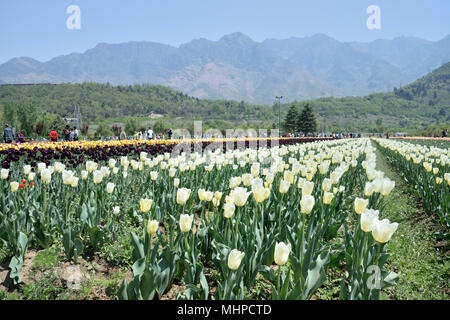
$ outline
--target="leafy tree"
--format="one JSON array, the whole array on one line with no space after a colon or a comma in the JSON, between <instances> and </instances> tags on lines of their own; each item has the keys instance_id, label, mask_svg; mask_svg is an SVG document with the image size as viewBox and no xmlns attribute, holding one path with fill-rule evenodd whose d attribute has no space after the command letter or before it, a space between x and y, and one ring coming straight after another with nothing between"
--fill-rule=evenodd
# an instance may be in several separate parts
<instances>
[{"instance_id":1,"label":"leafy tree","mask_svg":"<svg viewBox=\"0 0 450 320\"><path fill-rule=\"evenodd\" d=\"M115 136L119 136L121 131L122 131L122 127L116 124L115 123L112 127L112 130Z\"/></svg>"},{"instance_id":2,"label":"leafy tree","mask_svg":"<svg viewBox=\"0 0 450 320\"><path fill-rule=\"evenodd\" d=\"M284 126L287 132L296 132L298 128L298 117L299 117L297 108L296 104L292 103L290 107L287 114L284 122Z\"/></svg>"},{"instance_id":3,"label":"leafy tree","mask_svg":"<svg viewBox=\"0 0 450 320\"><path fill-rule=\"evenodd\" d=\"M304 107L298 118L298 130L306 134L309 133L313 133L317 131L317 122L311 106L310 106L308 102Z\"/></svg>"},{"instance_id":4,"label":"leafy tree","mask_svg":"<svg viewBox=\"0 0 450 320\"><path fill-rule=\"evenodd\" d=\"M82 124L81 128L80 129L81 134L84 136L86 136L88 132L89 128L89 125L87 124Z\"/></svg>"},{"instance_id":5,"label":"leafy tree","mask_svg":"<svg viewBox=\"0 0 450 320\"><path fill-rule=\"evenodd\" d=\"M53 128L51 127L54 121L58 115L53 115L47 112L42 112L44 113L40 113L36 120L36 122L34 126L34 131L37 135L38 136L45 136L45 137L49 135L49 133Z\"/></svg>"},{"instance_id":6,"label":"leafy tree","mask_svg":"<svg viewBox=\"0 0 450 320\"><path fill-rule=\"evenodd\" d=\"M125 123L125 130L128 134L132 135L136 132L137 132L139 128L139 124L137 120L133 118L128 118Z\"/></svg>"},{"instance_id":7,"label":"leafy tree","mask_svg":"<svg viewBox=\"0 0 450 320\"><path fill-rule=\"evenodd\" d=\"M155 134L164 133L166 127L165 122L160 119L158 119L155 123L153 127L153 130Z\"/></svg>"},{"instance_id":8,"label":"leafy tree","mask_svg":"<svg viewBox=\"0 0 450 320\"><path fill-rule=\"evenodd\" d=\"M109 136L111 136L113 132L112 131L110 127L108 125L104 123L100 123L98 128L97 129L95 133L95 136L98 138L103 138Z\"/></svg>"},{"instance_id":9,"label":"leafy tree","mask_svg":"<svg viewBox=\"0 0 450 320\"><path fill-rule=\"evenodd\" d=\"M10 125L11 127L15 126L18 120L18 116L17 115L18 109L16 103L12 102L8 102L4 104L3 109L3 117L4 121Z\"/></svg>"}]
</instances>

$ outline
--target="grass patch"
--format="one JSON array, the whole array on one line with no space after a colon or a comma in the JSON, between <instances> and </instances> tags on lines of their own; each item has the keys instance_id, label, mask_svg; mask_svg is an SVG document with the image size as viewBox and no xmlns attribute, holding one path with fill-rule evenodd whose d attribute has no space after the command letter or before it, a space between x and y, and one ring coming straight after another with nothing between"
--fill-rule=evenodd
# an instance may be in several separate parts
<instances>
[{"instance_id":1,"label":"grass patch","mask_svg":"<svg viewBox=\"0 0 450 320\"><path fill-rule=\"evenodd\" d=\"M33 260L33 264L32 269L37 270L43 271L51 269L58 266L59 260L59 250L53 247L47 249L39 251Z\"/></svg>"}]
</instances>

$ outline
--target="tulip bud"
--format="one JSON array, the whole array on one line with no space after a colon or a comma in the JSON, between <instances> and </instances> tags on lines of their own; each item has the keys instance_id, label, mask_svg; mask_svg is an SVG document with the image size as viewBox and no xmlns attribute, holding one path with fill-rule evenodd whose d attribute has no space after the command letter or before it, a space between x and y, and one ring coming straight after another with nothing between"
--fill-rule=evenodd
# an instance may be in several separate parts
<instances>
[{"instance_id":1,"label":"tulip bud","mask_svg":"<svg viewBox=\"0 0 450 320\"><path fill-rule=\"evenodd\" d=\"M31 166L29 165L25 165L23 166L24 172L24 174L27 175L31 172Z\"/></svg>"},{"instance_id":2,"label":"tulip bud","mask_svg":"<svg viewBox=\"0 0 450 320\"><path fill-rule=\"evenodd\" d=\"M383 196L385 196L389 195L389 194L395 186L395 181L392 181L386 178L384 180L383 178L381 189L380 191Z\"/></svg>"},{"instance_id":3,"label":"tulip bud","mask_svg":"<svg viewBox=\"0 0 450 320\"><path fill-rule=\"evenodd\" d=\"M442 178L438 177L436 177L436 184L438 184L438 185L442 183Z\"/></svg>"},{"instance_id":4,"label":"tulip bud","mask_svg":"<svg viewBox=\"0 0 450 320\"><path fill-rule=\"evenodd\" d=\"M119 168L115 167L112 169L113 174L115 175L119 172Z\"/></svg>"},{"instance_id":5,"label":"tulip bud","mask_svg":"<svg viewBox=\"0 0 450 320\"><path fill-rule=\"evenodd\" d=\"M178 178L174 178L174 183L173 181L174 187L178 187L180 182L180 179Z\"/></svg>"},{"instance_id":6,"label":"tulip bud","mask_svg":"<svg viewBox=\"0 0 450 320\"><path fill-rule=\"evenodd\" d=\"M0 175L1 179L5 180L6 179L8 178L9 173L9 169L2 168L0 172Z\"/></svg>"},{"instance_id":7,"label":"tulip bud","mask_svg":"<svg viewBox=\"0 0 450 320\"><path fill-rule=\"evenodd\" d=\"M181 188L177 190L177 196L176 200L178 204L183 205L186 203L190 196L191 190L186 188Z\"/></svg>"},{"instance_id":8,"label":"tulip bud","mask_svg":"<svg viewBox=\"0 0 450 320\"><path fill-rule=\"evenodd\" d=\"M189 232L191 229L194 216L193 215L181 214L179 222L181 231L184 232Z\"/></svg>"},{"instance_id":9,"label":"tulip bud","mask_svg":"<svg viewBox=\"0 0 450 320\"><path fill-rule=\"evenodd\" d=\"M35 177L35 173L33 172L29 172L28 175L28 179L29 181L33 181Z\"/></svg>"},{"instance_id":10,"label":"tulip bud","mask_svg":"<svg viewBox=\"0 0 450 320\"><path fill-rule=\"evenodd\" d=\"M155 181L156 180L158 176L158 172L156 171L152 171L150 172L151 180Z\"/></svg>"},{"instance_id":11,"label":"tulip bud","mask_svg":"<svg viewBox=\"0 0 450 320\"><path fill-rule=\"evenodd\" d=\"M204 201L205 200L204 193L205 195L205 190L203 189L198 189L198 196L200 201Z\"/></svg>"},{"instance_id":12,"label":"tulip bud","mask_svg":"<svg viewBox=\"0 0 450 320\"><path fill-rule=\"evenodd\" d=\"M49 168L45 168L41 170L40 175L41 173L41 178L45 184L49 184L51 180L51 174L52 176L51 170L47 169Z\"/></svg>"},{"instance_id":13,"label":"tulip bud","mask_svg":"<svg viewBox=\"0 0 450 320\"><path fill-rule=\"evenodd\" d=\"M114 191L115 185L114 183L110 182L108 184L107 182L106 191L106 192L110 194Z\"/></svg>"},{"instance_id":14,"label":"tulip bud","mask_svg":"<svg viewBox=\"0 0 450 320\"><path fill-rule=\"evenodd\" d=\"M381 243L385 243L389 241L392 235L397 229L398 227L398 223L390 223L388 219L385 219L381 220L375 219L372 223L372 235L376 241Z\"/></svg>"},{"instance_id":15,"label":"tulip bud","mask_svg":"<svg viewBox=\"0 0 450 320\"><path fill-rule=\"evenodd\" d=\"M303 186L302 191L302 195L311 195L314 188L314 182L306 181Z\"/></svg>"},{"instance_id":16,"label":"tulip bud","mask_svg":"<svg viewBox=\"0 0 450 320\"><path fill-rule=\"evenodd\" d=\"M219 191L216 191L214 194L214 198L218 200L219 201L221 200L223 193Z\"/></svg>"},{"instance_id":17,"label":"tulip bud","mask_svg":"<svg viewBox=\"0 0 450 320\"><path fill-rule=\"evenodd\" d=\"M204 195L204 200L208 202L212 201L213 197L214 197L214 193L211 191L205 191L203 197Z\"/></svg>"},{"instance_id":18,"label":"tulip bud","mask_svg":"<svg viewBox=\"0 0 450 320\"><path fill-rule=\"evenodd\" d=\"M17 191L19 187L19 183L17 182L11 182L10 184L10 188L12 192L16 192Z\"/></svg>"},{"instance_id":19,"label":"tulip bud","mask_svg":"<svg viewBox=\"0 0 450 320\"><path fill-rule=\"evenodd\" d=\"M174 177L176 173L177 169L176 171L176 168L171 167L169 170L169 177Z\"/></svg>"},{"instance_id":20,"label":"tulip bud","mask_svg":"<svg viewBox=\"0 0 450 320\"><path fill-rule=\"evenodd\" d=\"M366 182L366 184L364 190L364 194L367 198L368 197L372 195L374 191L374 184L371 182Z\"/></svg>"},{"instance_id":21,"label":"tulip bud","mask_svg":"<svg viewBox=\"0 0 450 320\"><path fill-rule=\"evenodd\" d=\"M156 233L157 230L159 226L159 222L156 220L149 220L147 226L147 233L151 235Z\"/></svg>"},{"instance_id":22,"label":"tulip bud","mask_svg":"<svg viewBox=\"0 0 450 320\"><path fill-rule=\"evenodd\" d=\"M72 177L71 185L74 189L75 188L78 186L79 178L77 177Z\"/></svg>"},{"instance_id":23,"label":"tulip bud","mask_svg":"<svg viewBox=\"0 0 450 320\"><path fill-rule=\"evenodd\" d=\"M228 266L230 270L236 270L238 269L245 254L236 249L234 249L229 253L228 260Z\"/></svg>"},{"instance_id":24,"label":"tulip bud","mask_svg":"<svg viewBox=\"0 0 450 320\"><path fill-rule=\"evenodd\" d=\"M241 177L232 177L230 180L229 184L229 188L232 189L233 189L240 185L241 183Z\"/></svg>"},{"instance_id":25,"label":"tulip bud","mask_svg":"<svg viewBox=\"0 0 450 320\"><path fill-rule=\"evenodd\" d=\"M247 188L237 187L231 191L230 195L233 200L233 203L237 206L243 206L246 204L248 197L251 193L252 192L247 192Z\"/></svg>"},{"instance_id":26,"label":"tulip bud","mask_svg":"<svg viewBox=\"0 0 450 320\"><path fill-rule=\"evenodd\" d=\"M332 182L331 179L325 178L322 183L322 190L326 192L329 192L330 191L332 186Z\"/></svg>"},{"instance_id":27,"label":"tulip bud","mask_svg":"<svg viewBox=\"0 0 450 320\"><path fill-rule=\"evenodd\" d=\"M140 202L140 211L144 213L146 213L150 211L153 201L152 199L141 199Z\"/></svg>"},{"instance_id":28,"label":"tulip bud","mask_svg":"<svg viewBox=\"0 0 450 320\"><path fill-rule=\"evenodd\" d=\"M115 159L111 158L108 162L109 168L113 169L115 167L116 161Z\"/></svg>"},{"instance_id":29,"label":"tulip bud","mask_svg":"<svg viewBox=\"0 0 450 320\"><path fill-rule=\"evenodd\" d=\"M252 177L257 177L259 176L260 168L260 163L256 162L252 164L251 169L251 174L254 176Z\"/></svg>"},{"instance_id":30,"label":"tulip bud","mask_svg":"<svg viewBox=\"0 0 450 320\"><path fill-rule=\"evenodd\" d=\"M375 219L378 219L379 214L378 210L369 209L365 209L361 214L360 225L361 225L361 229L365 232L371 232L372 230L372 224Z\"/></svg>"},{"instance_id":31,"label":"tulip bud","mask_svg":"<svg viewBox=\"0 0 450 320\"><path fill-rule=\"evenodd\" d=\"M303 195L300 202L301 209L301 213L304 214L309 214L312 210L314 206L315 202L315 200L313 196L309 195Z\"/></svg>"},{"instance_id":32,"label":"tulip bud","mask_svg":"<svg viewBox=\"0 0 450 320\"><path fill-rule=\"evenodd\" d=\"M288 181L291 184L295 183L294 182L294 177L295 177L293 173L290 171L285 171L284 174L284 180Z\"/></svg>"},{"instance_id":33,"label":"tulip bud","mask_svg":"<svg viewBox=\"0 0 450 320\"><path fill-rule=\"evenodd\" d=\"M41 162L37 164L37 172L39 173L44 169L46 168L46 164Z\"/></svg>"},{"instance_id":34,"label":"tulip bud","mask_svg":"<svg viewBox=\"0 0 450 320\"><path fill-rule=\"evenodd\" d=\"M73 176L73 172L69 170L63 170L62 175L62 180L64 185L70 185L72 182Z\"/></svg>"},{"instance_id":35,"label":"tulip bud","mask_svg":"<svg viewBox=\"0 0 450 320\"><path fill-rule=\"evenodd\" d=\"M95 184L98 184L102 182L103 176L102 172L99 170L95 170L93 173L93 180Z\"/></svg>"},{"instance_id":36,"label":"tulip bud","mask_svg":"<svg viewBox=\"0 0 450 320\"><path fill-rule=\"evenodd\" d=\"M114 206L113 209L113 213L115 214L119 214L120 212L120 207L118 206Z\"/></svg>"},{"instance_id":37,"label":"tulip bud","mask_svg":"<svg viewBox=\"0 0 450 320\"><path fill-rule=\"evenodd\" d=\"M88 176L88 171L84 170L81 171L81 176L82 180L86 180Z\"/></svg>"},{"instance_id":38,"label":"tulip bud","mask_svg":"<svg viewBox=\"0 0 450 320\"><path fill-rule=\"evenodd\" d=\"M283 179L281 181L280 179L279 192L282 194L284 194L288 192L290 185L289 181L287 181Z\"/></svg>"},{"instance_id":39,"label":"tulip bud","mask_svg":"<svg viewBox=\"0 0 450 320\"><path fill-rule=\"evenodd\" d=\"M266 176L266 181L268 184L272 184L274 180L274 176L275 177L273 173L268 173Z\"/></svg>"},{"instance_id":40,"label":"tulip bud","mask_svg":"<svg viewBox=\"0 0 450 320\"><path fill-rule=\"evenodd\" d=\"M367 207L369 200L367 199L359 198L355 198L354 203L354 209L357 214L362 214Z\"/></svg>"},{"instance_id":41,"label":"tulip bud","mask_svg":"<svg viewBox=\"0 0 450 320\"><path fill-rule=\"evenodd\" d=\"M256 184L252 186L252 191L254 198L256 202L263 202L266 198L266 188L263 187L262 184Z\"/></svg>"},{"instance_id":42,"label":"tulip bud","mask_svg":"<svg viewBox=\"0 0 450 320\"><path fill-rule=\"evenodd\" d=\"M241 178L242 178L242 182L246 187L250 186L252 177L253 177L252 174L248 173L244 174L243 174Z\"/></svg>"},{"instance_id":43,"label":"tulip bud","mask_svg":"<svg viewBox=\"0 0 450 320\"><path fill-rule=\"evenodd\" d=\"M225 203L223 207L224 211L224 217L227 218L231 218L233 215L235 210L235 206L234 203L230 202L226 203Z\"/></svg>"},{"instance_id":44,"label":"tulip bud","mask_svg":"<svg viewBox=\"0 0 450 320\"><path fill-rule=\"evenodd\" d=\"M281 243L276 243L274 254L274 259L276 264L280 266L284 265L287 261L291 250L291 244L286 245L284 242L279 242Z\"/></svg>"},{"instance_id":45,"label":"tulip bud","mask_svg":"<svg viewBox=\"0 0 450 320\"><path fill-rule=\"evenodd\" d=\"M323 195L323 204L330 204L333 198L334 198L334 194L330 192L326 192L326 190Z\"/></svg>"}]
</instances>

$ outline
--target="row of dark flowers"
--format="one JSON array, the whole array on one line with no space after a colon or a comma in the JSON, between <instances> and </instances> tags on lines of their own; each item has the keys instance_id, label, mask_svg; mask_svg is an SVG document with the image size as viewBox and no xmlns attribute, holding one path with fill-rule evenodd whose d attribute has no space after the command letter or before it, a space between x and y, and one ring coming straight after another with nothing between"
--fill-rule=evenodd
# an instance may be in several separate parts
<instances>
[{"instance_id":1,"label":"row of dark flowers","mask_svg":"<svg viewBox=\"0 0 450 320\"><path fill-rule=\"evenodd\" d=\"M171 153L177 145L177 149L189 150L189 144L182 145L174 141L173 143L155 144L148 144L144 142L138 142L134 144L114 146L97 146L85 149L85 148L65 146L60 149L51 149L37 146L32 149L25 149L17 150L12 148L0 151L1 167L6 169L10 169L12 164L21 161L26 164L36 167L38 162L42 162L49 166L52 160L57 160L73 168L83 164L88 160L98 161L106 161L111 158L116 158L122 156L129 156L131 159L139 157L141 152L146 152L151 156L167 153ZM290 138L292 139L269 140L263 139L256 141L228 141L222 143L224 151L231 149L244 148L254 148L262 146L270 147L277 144L284 145L302 143L308 143L323 140L330 140L330 138ZM212 143L218 144L215 142L190 142L191 152L204 150ZM199 145L197 144L201 144L201 150Z\"/></svg>"}]
</instances>

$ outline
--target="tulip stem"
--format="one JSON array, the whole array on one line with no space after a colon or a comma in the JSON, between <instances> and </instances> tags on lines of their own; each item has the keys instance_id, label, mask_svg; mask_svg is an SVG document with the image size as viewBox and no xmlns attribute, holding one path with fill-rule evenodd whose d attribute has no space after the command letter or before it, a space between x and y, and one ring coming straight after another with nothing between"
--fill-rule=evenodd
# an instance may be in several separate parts
<instances>
[{"instance_id":1,"label":"tulip stem","mask_svg":"<svg viewBox=\"0 0 450 320\"><path fill-rule=\"evenodd\" d=\"M360 265L364 266L364 258L367 244L368 236L367 232L364 232L363 235L363 242L360 254L359 265L362 266Z\"/></svg>"},{"instance_id":2,"label":"tulip stem","mask_svg":"<svg viewBox=\"0 0 450 320\"><path fill-rule=\"evenodd\" d=\"M281 266L278 266L277 274L278 272L277 280L277 284L278 298L280 298L281 288Z\"/></svg>"},{"instance_id":3,"label":"tulip stem","mask_svg":"<svg viewBox=\"0 0 450 320\"><path fill-rule=\"evenodd\" d=\"M304 238L305 228L306 218L305 214L302 214L302 219L301 242L300 251L301 249L301 256L300 254L301 259L301 263L303 264L303 260L304 246Z\"/></svg>"},{"instance_id":4,"label":"tulip stem","mask_svg":"<svg viewBox=\"0 0 450 320\"><path fill-rule=\"evenodd\" d=\"M281 197L280 207L279 214L279 235L281 235L281 229L282 223L281 225L282 215L282 208L283 204L284 194L282 194Z\"/></svg>"},{"instance_id":5,"label":"tulip stem","mask_svg":"<svg viewBox=\"0 0 450 320\"><path fill-rule=\"evenodd\" d=\"M256 226L257 226L258 215L259 207L258 209L259 204L256 202L255 210L255 214L253 218L254 219L253 223L254 235L256 235L256 230L257 230Z\"/></svg>"}]
</instances>

